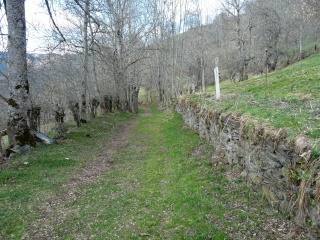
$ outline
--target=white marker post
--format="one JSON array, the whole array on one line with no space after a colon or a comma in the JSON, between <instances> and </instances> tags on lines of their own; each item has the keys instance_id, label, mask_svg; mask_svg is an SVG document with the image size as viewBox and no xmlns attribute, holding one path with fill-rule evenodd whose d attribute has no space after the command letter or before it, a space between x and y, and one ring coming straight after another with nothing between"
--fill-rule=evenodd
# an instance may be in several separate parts
<instances>
[{"instance_id":1,"label":"white marker post","mask_svg":"<svg viewBox=\"0 0 320 240\"><path fill-rule=\"evenodd\" d=\"M220 90L219 75L219 69L218 67L219 59L217 56L215 59L214 78L215 76L216 95L216 100L219 100L220 98Z\"/></svg>"}]
</instances>

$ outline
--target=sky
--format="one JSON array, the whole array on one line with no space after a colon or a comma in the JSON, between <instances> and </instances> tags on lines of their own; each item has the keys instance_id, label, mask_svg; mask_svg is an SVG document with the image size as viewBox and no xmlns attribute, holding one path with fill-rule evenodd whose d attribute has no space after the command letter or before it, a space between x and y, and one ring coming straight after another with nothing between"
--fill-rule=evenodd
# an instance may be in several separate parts
<instances>
[{"instance_id":1,"label":"sky","mask_svg":"<svg viewBox=\"0 0 320 240\"><path fill-rule=\"evenodd\" d=\"M25 3L26 14L27 28L27 51L31 53L43 52L43 49L41 49L46 47L45 37L51 33L45 30L50 29L52 24L48 14L45 7L42 2L45 2L42 0L26 0ZM203 22L206 22L205 16L209 15L213 16L219 7L220 0L200 0L200 7L202 12L203 18ZM55 21L59 21L57 16L55 16Z\"/></svg>"},{"instance_id":2,"label":"sky","mask_svg":"<svg viewBox=\"0 0 320 240\"><path fill-rule=\"evenodd\" d=\"M209 15L210 16L214 15L214 14L220 7L220 0L200 0L201 9L203 12L204 17Z\"/></svg>"},{"instance_id":3,"label":"sky","mask_svg":"<svg viewBox=\"0 0 320 240\"><path fill-rule=\"evenodd\" d=\"M41 46L44 46L44 37L46 34L45 29L50 29L51 25L50 19L48 13L47 13L45 8L40 6L42 0L26 0L25 3L26 18L27 26L27 51L30 52L41 52Z\"/></svg>"}]
</instances>

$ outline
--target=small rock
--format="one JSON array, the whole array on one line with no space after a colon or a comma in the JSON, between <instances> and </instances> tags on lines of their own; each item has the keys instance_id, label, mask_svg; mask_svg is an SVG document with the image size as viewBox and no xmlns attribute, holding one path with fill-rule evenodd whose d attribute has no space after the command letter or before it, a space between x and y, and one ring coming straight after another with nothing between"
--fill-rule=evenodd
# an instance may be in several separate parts
<instances>
[{"instance_id":1,"label":"small rock","mask_svg":"<svg viewBox=\"0 0 320 240\"><path fill-rule=\"evenodd\" d=\"M12 148L8 149L9 153L10 153L9 158L13 158L18 156L21 155L26 155L32 147L29 145L27 144L21 147L18 145L17 145Z\"/></svg>"},{"instance_id":2,"label":"small rock","mask_svg":"<svg viewBox=\"0 0 320 240\"><path fill-rule=\"evenodd\" d=\"M20 151L21 147L17 145L12 148L8 150L10 150L10 151L19 155L22 153Z\"/></svg>"},{"instance_id":3,"label":"small rock","mask_svg":"<svg viewBox=\"0 0 320 240\"><path fill-rule=\"evenodd\" d=\"M12 153L9 155L9 159L11 159L15 158L19 156L20 155L16 153Z\"/></svg>"},{"instance_id":4,"label":"small rock","mask_svg":"<svg viewBox=\"0 0 320 240\"><path fill-rule=\"evenodd\" d=\"M36 138L38 138L42 142L46 144L53 144L55 142L54 139L51 138L39 132L36 132L35 134Z\"/></svg>"},{"instance_id":5,"label":"small rock","mask_svg":"<svg viewBox=\"0 0 320 240\"><path fill-rule=\"evenodd\" d=\"M20 148L20 153L21 155L25 155L29 152L32 147L29 145L28 144L24 145L24 146Z\"/></svg>"}]
</instances>

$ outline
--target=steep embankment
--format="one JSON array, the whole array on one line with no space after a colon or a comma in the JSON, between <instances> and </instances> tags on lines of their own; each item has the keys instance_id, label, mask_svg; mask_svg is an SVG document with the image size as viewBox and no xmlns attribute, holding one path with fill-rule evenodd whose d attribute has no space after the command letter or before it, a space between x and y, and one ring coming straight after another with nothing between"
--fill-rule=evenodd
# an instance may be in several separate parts
<instances>
[{"instance_id":1,"label":"steep embankment","mask_svg":"<svg viewBox=\"0 0 320 240\"><path fill-rule=\"evenodd\" d=\"M99 118L78 129L71 129L71 133L57 144L36 149L28 156L16 159L12 165L0 172L0 239L13 239L138 239L144 237L150 239L255 239L259 238L306 239L308 235L297 230L291 222L280 216L277 211L271 209L263 198L247 186L246 182L241 179L240 172L222 164L218 154L213 157L214 151L212 146L184 127L180 115L171 112L159 113L154 107L151 112L136 116L124 114L111 114L105 118Z\"/></svg>"},{"instance_id":2,"label":"steep embankment","mask_svg":"<svg viewBox=\"0 0 320 240\"><path fill-rule=\"evenodd\" d=\"M237 165L243 169L243 175L247 177L248 181L263 193L274 206L293 215L298 224L311 230L315 236L320 236L320 164L319 160L320 150L320 71L319 63L320 55L315 55L281 71L264 76L256 77L244 82L234 84L222 83L222 97L220 101L215 101L213 94L197 95L181 98L176 106L176 110L181 113L188 126L211 141L226 159L228 163Z\"/></svg>"}]
</instances>

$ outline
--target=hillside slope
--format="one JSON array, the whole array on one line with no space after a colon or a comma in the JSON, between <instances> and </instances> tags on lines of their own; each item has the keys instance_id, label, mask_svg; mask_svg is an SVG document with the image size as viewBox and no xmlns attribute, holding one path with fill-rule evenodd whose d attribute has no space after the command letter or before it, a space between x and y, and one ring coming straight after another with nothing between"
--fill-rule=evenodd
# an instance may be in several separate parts
<instances>
[{"instance_id":1,"label":"hillside slope","mask_svg":"<svg viewBox=\"0 0 320 240\"><path fill-rule=\"evenodd\" d=\"M228 81L221 82L221 92L222 96L220 101L216 101L213 96L215 88L209 88L206 94L189 96L188 98L211 108L219 108L224 111L229 112L238 112L250 118L255 119L262 123L268 123L277 128L284 128L288 131L289 136L293 138L300 134L305 135L313 141L315 151L319 154L320 128L320 55L315 54L282 70L266 75L257 76L245 81L232 84Z\"/></svg>"}]
</instances>

